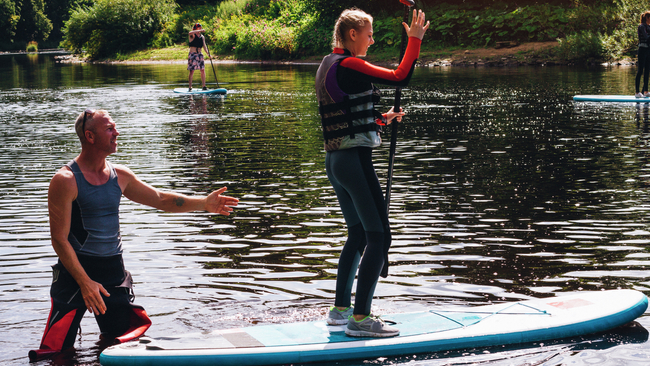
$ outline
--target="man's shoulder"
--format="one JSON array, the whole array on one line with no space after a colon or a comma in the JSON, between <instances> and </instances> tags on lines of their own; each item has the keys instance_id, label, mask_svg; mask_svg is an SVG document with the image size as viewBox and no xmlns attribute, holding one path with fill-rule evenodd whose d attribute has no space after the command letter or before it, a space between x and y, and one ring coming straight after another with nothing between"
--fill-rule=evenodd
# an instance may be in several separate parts
<instances>
[{"instance_id":1,"label":"man's shoulder","mask_svg":"<svg viewBox=\"0 0 650 366\"><path fill-rule=\"evenodd\" d=\"M135 174L129 168L122 164L110 163L112 167L116 170L118 174Z\"/></svg>"},{"instance_id":2,"label":"man's shoulder","mask_svg":"<svg viewBox=\"0 0 650 366\"><path fill-rule=\"evenodd\" d=\"M52 181L56 180L63 181L70 180L74 180L74 174L72 170L66 165L62 167L53 175Z\"/></svg>"},{"instance_id":3,"label":"man's shoulder","mask_svg":"<svg viewBox=\"0 0 650 366\"><path fill-rule=\"evenodd\" d=\"M125 166L124 165L111 163L112 168L114 169L117 174L118 179L120 182L120 186L124 189L135 179L137 178L135 174L132 170Z\"/></svg>"},{"instance_id":4,"label":"man's shoulder","mask_svg":"<svg viewBox=\"0 0 650 366\"><path fill-rule=\"evenodd\" d=\"M72 197L76 195L76 191L77 187L74 173L66 166L64 166L55 173L50 182L49 190L49 194L50 198L57 197L61 198L66 197Z\"/></svg>"}]
</instances>

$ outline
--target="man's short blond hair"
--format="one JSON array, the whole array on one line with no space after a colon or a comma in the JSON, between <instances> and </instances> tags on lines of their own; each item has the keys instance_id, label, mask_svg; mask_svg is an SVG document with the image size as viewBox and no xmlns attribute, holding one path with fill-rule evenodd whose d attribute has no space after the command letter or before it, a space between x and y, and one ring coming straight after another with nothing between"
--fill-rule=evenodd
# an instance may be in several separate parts
<instances>
[{"instance_id":1,"label":"man's short blond hair","mask_svg":"<svg viewBox=\"0 0 650 366\"><path fill-rule=\"evenodd\" d=\"M368 24L372 24L373 20L372 16L361 10L355 7L353 8L347 9L342 12L336 22L334 28L332 43L332 47L337 48L344 48L345 42L348 36L349 30L352 29L359 30Z\"/></svg>"},{"instance_id":2,"label":"man's short blond hair","mask_svg":"<svg viewBox=\"0 0 650 366\"><path fill-rule=\"evenodd\" d=\"M85 130L89 130L94 132L94 122L97 117L104 116L108 116L108 112L105 110L96 110L92 113L82 112L77 118L75 122L75 130L81 142L83 143L86 141L85 134ZM85 126L84 123L84 116L85 118Z\"/></svg>"}]
</instances>

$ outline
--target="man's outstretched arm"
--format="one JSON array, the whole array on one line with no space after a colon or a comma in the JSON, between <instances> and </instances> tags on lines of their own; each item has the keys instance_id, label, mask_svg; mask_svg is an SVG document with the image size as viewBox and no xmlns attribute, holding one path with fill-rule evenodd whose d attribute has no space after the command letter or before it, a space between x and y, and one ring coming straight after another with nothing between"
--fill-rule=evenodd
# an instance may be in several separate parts
<instances>
[{"instance_id":1,"label":"man's outstretched arm","mask_svg":"<svg viewBox=\"0 0 650 366\"><path fill-rule=\"evenodd\" d=\"M211 193L207 196L189 196L174 192L159 190L143 182L129 169L123 166L115 166L118 173L118 180L124 195L133 201L168 212L179 212L206 211L223 215L229 215L233 211L233 207L238 205L238 199L232 197L221 195L228 189L224 187Z\"/></svg>"}]
</instances>

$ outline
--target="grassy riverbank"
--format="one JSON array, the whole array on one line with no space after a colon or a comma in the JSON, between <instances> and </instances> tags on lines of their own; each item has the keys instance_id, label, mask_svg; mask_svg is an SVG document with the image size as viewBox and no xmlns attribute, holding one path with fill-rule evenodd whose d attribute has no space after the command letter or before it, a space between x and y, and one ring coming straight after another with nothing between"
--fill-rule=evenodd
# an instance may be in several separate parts
<instances>
[{"instance_id":1,"label":"grassy riverbank","mask_svg":"<svg viewBox=\"0 0 650 366\"><path fill-rule=\"evenodd\" d=\"M67 8L60 9L60 14L69 14L55 21L57 31L40 45L54 44L93 60L102 62L125 61L131 62L172 61L185 59L188 32L196 22L202 23L211 52L228 61L310 62L329 52L333 25L342 9L357 6L372 14L375 39L369 60L380 62L398 58L403 6L395 0L232 0L93 0L80 7L80 0L71 0ZM422 44L421 64L486 65L515 64L590 64L623 60L636 57L638 17L648 8L647 0L555 0L547 2L532 0L492 0L468 1L442 0L434 3L422 0L416 0L416 8L424 10L432 24ZM0 43L0 50L15 51L26 49L10 37L23 25L10 31L9 44ZM34 47L40 46L35 42L29 42Z\"/></svg>"},{"instance_id":2,"label":"grassy riverbank","mask_svg":"<svg viewBox=\"0 0 650 366\"><path fill-rule=\"evenodd\" d=\"M218 55L219 59L231 61L302 62L319 59L330 50L332 27L342 5L322 7L325 0L224 0L208 5L175 5L175 0L163 0L168 6L154 6L147 0L97 0L94 6L86 11L74 11L67 23L63 46L94 60L131 61L181 60L185 58L188 31L196 21L202 23L211 53ZM434 5L421 1L417 7L426 11L431 27L423 41L421 63L426 64L541 64L558 63L586 64L625 59L633 55L636 47L636 27L639 15L648 5L640 0L560 0L549 3L525 1L495 0L484 4L476 2L444 2ZM378 1L365 3L374 16L375 41L369 59L374 62L397 59L402 23L400 8L380 7ZM150 9L142 15L144 23L151 13L159 12L148 30L136 34L131 31L133 8L138 1L143 3L135 8ZM124 25L104 20L121 19Z\"/></svg>"},{"instance_id":3,"label":"grassy riverbank","mask_svg":"<svg viewBox=\"0 0 650 366\"><path fill-rule=\"evenodd\" d=\"M418 66L509 66L532 65L564 65L577 63L560 58L558 54L559 41L548 41L546 42L531 42L500 47L475 47L471 48L453 47L442 49L422 49L418 62ZM75 62L122 63L185 63L187 59L187 45L175 45L170 47L160 48L155 48L116 55L115 57L91 61L82 57L76 56L61 58L62 61ZM269 60L238 58L234 55L220 55L212 53L213 62L253 62L276 63L303 63L318 64L324 55L315 55L298 59L284 60ZM388 66L395 66L398 61L398 53L393 50L375 50L371 47L368 55L365 59L373 63ZM631 64L635 61L629 57L615 60L607 60L611 64ZM596 64L607 62L601 59L591 59L579 63Z\"/></svg>"}]
</instances>

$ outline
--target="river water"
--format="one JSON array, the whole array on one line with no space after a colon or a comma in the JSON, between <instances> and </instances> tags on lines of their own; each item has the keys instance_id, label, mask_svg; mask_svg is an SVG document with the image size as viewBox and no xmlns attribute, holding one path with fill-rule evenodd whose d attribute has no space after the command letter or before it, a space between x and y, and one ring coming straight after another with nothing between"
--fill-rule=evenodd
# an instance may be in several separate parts
<instances>
[{"instance_id":1,"label":"river water","mask_svg":"<svg viewBox=\"0 0 650 366\"><path fill-rule=\"evenodd\" d=\"M198 195L225 186L241 202L230 218L203 213L167 214L122 199L121 220L126 266L135 278L136 303L145 306L154 323L147 334L151 337L241 326L321 319L333 301L337 259L347 231L324 169L324 156L313 86L316 65L215 64L221 87L229 89L227 97L176 96L171 89L185 85L187 72L182 64L115 65L60 64L50 55L0 56L0 309L0 365L27 365L27 351L38 347L49 311L50 266L57 260L48 238L47 188L54 171L76 156L80 147L73 130L73 118L86 108L108 109L119 127L119 150L109 160L129 166L143 181L160 188ZM648 105L573 103L573 94L632 94L634 67L599 67L441 68L417 68L410 86L402 92L407 117L400 127L390 211L394 240L390 255L390 276L379 283L372 309L377 314L492 303L553 296L576 291L629 288L650 294L650 148L650 126ZM644 315L632 325L601 334L567 340L340 363L346 365L647 365L650 361L650 317ZM86 313L74 352L36 365L98 365L99 332L92 316ZM374 152L380 181L385 184L389 148L387 142ZM392 105L393 90L384 89L384 106Z\"/></svg>"}]
</instances>

